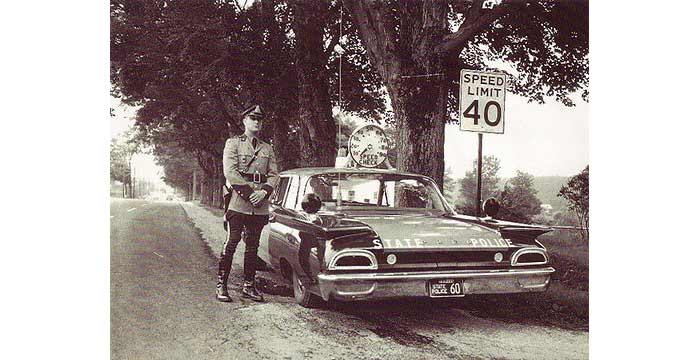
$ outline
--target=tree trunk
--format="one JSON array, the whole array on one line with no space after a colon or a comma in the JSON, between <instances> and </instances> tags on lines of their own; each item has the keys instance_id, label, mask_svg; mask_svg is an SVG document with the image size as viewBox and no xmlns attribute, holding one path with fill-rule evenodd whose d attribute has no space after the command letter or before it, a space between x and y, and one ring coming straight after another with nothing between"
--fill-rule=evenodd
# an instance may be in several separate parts
<instances>
[{"instance_id":1,"label":"tree trunk","mask_svg":"<svg viewBox=\"0 0 700 360\"><path fill-rule=\"evenodd\" d=\"M298 161L296 145L290 139L289 124L286 118L279 116L272 116L270 120L274 123L273 134L273 148L277 162L278 170L281 171L293 168L298 167Z\"/></svg>"},{"instance_id":2,"label":"tree trunk","mask_svg":"<svg viewBox=\"0 0 700 360\"><path fill-rule=\"evenodd\" d=\"M220 209L224 209L223 192L223 187L225 184L226 180L222 170L222 174L220 176L220 181L219 179L220 184L217 188L217 192L218 206Z\"/></svg>"},{"instance_id":3,"label":"tree trunk","mask_svg":"<svg viewBox=\"0 0 700 360\"><path fill-rule=\"evenodd\" d=\"M398 2L395 9L391 2L365 0L343 1L344 6L350 11L370 60L378 71L389 93L397 127L397 166L399 170L423 174L432 177L442 190L444 173L444 135L447 107L447 89L446 62L449 57L457 54L436 53L436 47L447 32L447 18L448 2Z\"/></svg>"},{"instance_id":4,"label":"tree trunk","mask_svg":"<svg viewBox=\"0 0 700 360\"><path fill-rule=\"evenodd\" d=\"M393 81L388 88L395 115L398 130L397 143L398 154L396 167L400 170L422 174L433 178L442 191L443 186L444 170L444 136L446 115L447 85L442 79L418 78L403 79L397 76L398 80Z\"/></svg>"},{"instance_id":5,"label":"tree trunk","mask_svg":"<svg viewBox=\"0 0 700 360\"><path fill-rule=\"evenodd\" d=\"M189 200L194 200L196 199L197 189L197 185L198 181L197 178L197 174L196 170L193 170L192 173L192 182L191 195L191 199Z\"/></svg>"},{"instance_id":6,"label":"tree trunk","mask_svg":"<svg viewBox=\"0 0 700 360\"><path fill-rule=\"evenodd\" d=\"M286 84L288 94L297 94L297 87L290 85L295 83L296 74L280 71L272 67L264 67L261 72L262 77L258 79L260 86L259 95L267 113L266 122L272 123L271 138L279 171L299 167L298 160L299 143L295 137L290 137L290 124L298 124L298 119L294 115L298 112L296 104L291 101L286 101L279 99L271 99L268 95L279 91L281 84ZM259 41L264 42L264 52L262 56L271 57L279 56L278 50L286 47L285 41L287 40L286 29L287 24L284 20L282 25L275 16L275 7L279 3L275 0L261 0L262 17L266 30L260 30L260 36L265 32L269 33L265 41L260 37ZM267 132L268 126L262 129Z\"/></svg>"},{"instance_id":7,"label":"tree trunk","mask_svg":"<svg viewBox=\"0 0 700 360\"><path fill-rule=\"evenodd\" d=\"M327 80L323 75L325 66L324 61L325 57L323 45L323 17L319 15L326 12L328 5L327 1L312 1L298 0L293 2L294 10L295 54L297 69L300 137L300 157L302 166L334 166L336 154L336 131L335 122L332 116L330 99Z\"/></svg>"},{"instance_id":8,"label":"tree trunk","mask_svg":"<svg viewBox=\"0 0 700 360\"><path fill-rule=\"evenodd\" d=\"M208 201L209 199L208 205L212 206L216 206L215 198L216 192L218 186L214 185L218 182L214 179L210 179L209 181L208 194L207 192Z\"/></svg>"}]
</instances>

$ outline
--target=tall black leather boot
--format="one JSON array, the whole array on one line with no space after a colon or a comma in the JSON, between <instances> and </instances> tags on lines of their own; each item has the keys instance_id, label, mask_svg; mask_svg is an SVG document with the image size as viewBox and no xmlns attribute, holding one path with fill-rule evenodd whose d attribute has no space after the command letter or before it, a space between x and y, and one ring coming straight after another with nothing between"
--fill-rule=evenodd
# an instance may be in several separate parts
<instances>
[{"instance_id":1,"label":"tall black leather boot","mask_svg":"<svg viewBox=\"0 0 700 360\"><path fill-rule=\"evenodd\" d=\"M246 298L252 299L254 301L259 302L263 302L264 300L263 296L257 290L254 285L254 281L244 281L242 292L243 297Z\"/></svg>"},{"instance_id":2,"label":"tall black leather boot","mask_svg":"<svg viewBox=\"0 0 700 360\"><path fill-rule=\"evenodd\" d=\"M228 274L220 269L217 276L216 295L216 300L223 302L233 302L229 295L227 290Z\"/></svg>"}]
</instances>

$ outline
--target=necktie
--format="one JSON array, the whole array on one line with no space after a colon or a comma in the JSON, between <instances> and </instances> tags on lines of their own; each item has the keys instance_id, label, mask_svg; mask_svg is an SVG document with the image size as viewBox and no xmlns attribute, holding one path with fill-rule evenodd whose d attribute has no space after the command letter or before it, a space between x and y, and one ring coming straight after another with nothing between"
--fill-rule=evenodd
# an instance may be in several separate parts
<instances>
[{"instance_id":1,"label":"necktie","mask_svg":"<svg viewBox=\"0 0 700 360\"><path fill-rule=\"evenodd\" d=\"M257 147L257 140L258 139L254 138L252 140L252 145L254 149Z\"/></svg>"}]
</instances>

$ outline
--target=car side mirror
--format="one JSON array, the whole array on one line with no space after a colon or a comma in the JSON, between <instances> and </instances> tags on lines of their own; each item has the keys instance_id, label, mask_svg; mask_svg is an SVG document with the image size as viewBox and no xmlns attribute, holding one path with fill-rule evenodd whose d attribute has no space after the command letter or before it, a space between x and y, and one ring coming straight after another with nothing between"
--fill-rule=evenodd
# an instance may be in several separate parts
<instances>
[{"instance_id":1,"label":"car side mirror","mask_svg":"<svg viewBox=\"0 0 700 360\"><path fill-rule=\"evenodd\" d=\"M304 195L301 203L302 209L307 213L312 214L317 213L320 209L322 205L321 199L315 194L312 193Z\"/></svg>"},{"instance_id":2,"label":"car side mirror","mask_svg":"<svg viewBox=\"0 0 700 360\"><path fill-rule=\"evenodd\" d=\"M500 208L500 206L498 202L495 198L490 198L483 202L483 212L487 215L491 217L495 217L498 212Z\"/></svg>"}]
</instances>

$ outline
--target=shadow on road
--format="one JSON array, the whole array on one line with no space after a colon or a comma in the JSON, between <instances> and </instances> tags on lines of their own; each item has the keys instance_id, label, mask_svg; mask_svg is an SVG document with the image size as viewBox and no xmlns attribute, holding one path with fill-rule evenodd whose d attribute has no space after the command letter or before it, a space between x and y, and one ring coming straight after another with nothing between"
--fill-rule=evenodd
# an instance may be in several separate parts
<instances>
[{"instance_id":1,"label":"shadow on road","mask_svg":"<svg viewBox=\"0 0 700 360\"><path fill-rule=\"evenodd\" d=\"M555 283L549 292L500 295L471 295L461 299L441 299L419 298L347 302L335 301L320 305L321 309L338 312L355 317L376 325L372 330L380 336L395 338L399 342L423 343L430 341L429 337L424 339L408 330L404 331L392 319L398 318L421 321L429 314L444 309L456 309L477 317L511 323L527 325L555 326L563 329L588 331L588 309L587 292L584 301L573 298L561 298L561 293L567 291ZM291 288L280 293L285 296L291 296Z\"/></svg>"}]
</instances>

